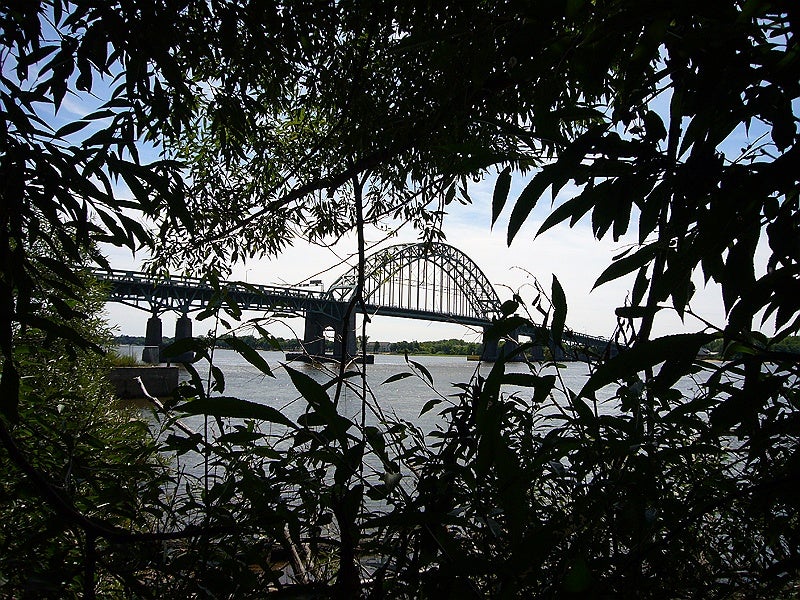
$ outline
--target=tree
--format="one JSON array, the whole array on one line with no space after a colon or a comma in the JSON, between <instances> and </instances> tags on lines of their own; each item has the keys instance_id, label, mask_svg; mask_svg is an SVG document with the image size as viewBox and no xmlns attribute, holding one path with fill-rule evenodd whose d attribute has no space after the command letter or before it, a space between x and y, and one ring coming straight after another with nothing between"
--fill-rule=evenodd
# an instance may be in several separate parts
<instances>
[{"instance_id":1,"label":"tree","mask_svg":"<svg viewBox=\"0 0 800 600\"><path fill-rule=\"evenodd\" d=\"M223 435L202 447L207 460L224 461L236 475L204 488L204 524L242 525L277 539L286 523L288 553L295 558L302 533L319 531L332 519L338 526L334 591L344 598L360 593L359 550L385 559L373 578L375 594L576 595L701 596L789 596L797 578L797 455L797 362L774 345L798 330L798 230L797 107L800 68L797 6L791 1L635 2L456 2L424 7L394 3L289 3L121 1L112 6L54 1L3 10L4 201L0 210L2 266L4 419L16 419L19 382L12 334L37 316L29 301L41 273L68 280L72 270L36 251L33 240L60 238L69 263L104 238L134 247L150 238L122 209L139 209L159 223L159 254L167 264L192 263L223 271L227 260L278 251L297 231L309 238L334 237L390 214L409 219L431 237L448 202L469 200L469 179L498 171L492 214L510 207L510 241L549 187L554 198L571 181L581 192L554 208L541 229L590 217L596 237L621 236L636 224L640 244L612 262L597 284L636 272L629 306L619 307L619 340L630 350L597 366L586 387L557 396L558 378L544 373L505 374L503 360L442 411L449 423L430 447L411 424L386 422L381 430L338 414L338 399L348 380L343 370L328 387L294 371L291 378L310 408L298 424L244 402L212 401L198 377L182 394L181 410L215 419L245 416L285 424L288 437L270 441L271 463L243 460ZM696 332L652 339L653 323L665 309L691 314L692 273L721 284L727 319ZM101 112L51 132L41 120L43 104L59 108L67 91L96 89L99 72L123 78ZM560 341L568 307L556 279L546 313L552 340ZM733 360L720 366L695 362L696 350L718 336ZM136 160L140 135L186 165L162 159L146 167ZM702 375L705 388L685 399L674 384L691 375ZM511 178L518 172L534 174L519 197L508 201ZM56 337L85 338L45 317L40 328ZM123 178L136 200L122 203L110 191L113 178ZM598 390L612 384L612 417L598 413ZM225 512L233 497L270 518ZM375 515L363 501L365 495L390 503L391 515ZM531 387L530 399L503 393L503 382ZM494 328L498 337L521 324L510 312ZM770 246L766 267L756 265L755 252L761 238ZM537 407L548 399L560 410L556 423ZM99 128L79 146L70 142L82 127ZM286 512L258 498L294 498ZM408 373L432 380L425 368L409 360ZM775 319L776 336L759 331L764 317ZM174 437L170 447L192 447L193 438ZM747 139L738 153L728 143L739 133ZM195 572L198 586L215 580L206 572ZM366 456L381 468L365 475Z\"/></svg>"}]
</instances>

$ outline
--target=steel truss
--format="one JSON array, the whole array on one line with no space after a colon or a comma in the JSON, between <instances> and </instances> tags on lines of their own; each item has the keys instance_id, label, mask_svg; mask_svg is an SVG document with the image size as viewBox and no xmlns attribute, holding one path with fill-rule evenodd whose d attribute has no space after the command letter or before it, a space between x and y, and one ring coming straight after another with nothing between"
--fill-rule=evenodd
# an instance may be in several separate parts
<instances>
[{"instance_id":1,"label":"steel truss","mask_svg":"<svg viewBox=\"0 0 800 600\"><path fill-rule=\"evenodd\" d=\"M365 278L363 300L367 305L427 314L436 313L457 319L489 322L499 314L500 300L492 285L478 266L466 255L455 247L443 243L421 244L395 245L379 251L366 258L364 269ZM332 299L342 302L349 302L355 293L358 282L358 268L354 268L340 278L328 289Z\"/></svg>"}]
</instances>

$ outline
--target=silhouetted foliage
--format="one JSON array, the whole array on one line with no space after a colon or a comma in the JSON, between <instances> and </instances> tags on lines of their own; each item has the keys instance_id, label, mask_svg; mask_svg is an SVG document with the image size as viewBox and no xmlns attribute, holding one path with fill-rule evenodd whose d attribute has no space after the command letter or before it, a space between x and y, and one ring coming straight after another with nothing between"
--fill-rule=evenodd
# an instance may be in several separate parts
<instances>
[{"instance_id":1,"label":"silhouetted foliage","mask_svg":"<svg viewBox=\"0 0 800 600\"><path fill-rule=\"evenodd\" d=\"M16 479L3 488L19 492L7 502L36 506L31 532L58 514L58 535L36 550L65 590L92 598L110 577L125 594L143 597L260 597L266 594L396 597L792 597L798 582L798 363L795 355L777 348L800 328L800 225L797 115L800 79L796 1L714 0L707 3L611 1L397 3L162 0L44 1L11 3L0 8L2 67L0 247L0 435ZM506 357L449 396L439 393L428 369L412 359L390 382L419 376L434 395L421 412L440 411L444 424L430 433L383 413L361 373L345 369L318 379L284 366L306 409L294 420L274 408L225 395L225 375L213 362L213 349L221 338L268 378L274 368L238 337L248 326L271 338L258 321L236 326L243 313L221 290L201 317L213 320L213 336L177 342L171 352L194 351L196 359L168 411L156 413L158 450L174 457L175 468L163 486L151 483L137 499L121 486L106 502L109 473L86 468L77 484L72 475L92 437L69 429L68 444L37 456L38 424L59 422L52 404L66 390L56 378L28 378L29 335L48 353L101 350L82 326L80 266L103 261L97 243L157 250L157 268L187 264L219 281L231 261L277 252L296 235L330 241L355 228L363 269L365 225L388 217L411 220L427 238L435 238L448 203L469 201L470 181L496 173L492 217L510 209L508 241L516 237L548 189L555 202L539 231L589 218L595 236L619 238L635 226L639 242L615 258L595 285L636 274L628 305L618 308L618 342L628 350L595 365L582 390L567 390L556 369L532 363L528 372L506 372ZM653 323L665 310L691 316L695 272L720 286L726 319L687 333L654 338ZM546 300L515 298L493 328L499 337L528 322L526 307L559 343L568 321L567 300L556 277ZM97 454L139 472L124 450L97 443ZM721 338L724 362L697 361L699 349ZM361 398L361 415L344 415L340 400L345 389ZM178 465L186 455L199 459L201 475L184 475ZM518 197L508 198L518 173L533 174ZM697 392L686 397L677 384L695 377ZM89 102L83 119L66 114L67 107ZM201 416L202 432L188 429L180 418ZM102 560L111 545L131 560ZM558 193L570 183L578 191L562 202ZM123 200L114 188L121 181L131 193ZM28 573L6 581L19 588Z\"/></svg>"}]
</instances>

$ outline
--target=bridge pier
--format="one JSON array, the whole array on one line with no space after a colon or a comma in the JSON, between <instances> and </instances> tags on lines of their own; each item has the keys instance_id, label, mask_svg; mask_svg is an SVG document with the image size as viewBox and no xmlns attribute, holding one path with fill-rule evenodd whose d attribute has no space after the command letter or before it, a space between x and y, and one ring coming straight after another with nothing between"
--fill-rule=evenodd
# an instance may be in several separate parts
<instances>
[{"instance_id":1,"label":"bridge pier","mask_svg":"<svg viewBox=\"0 0 800 600\"><path fill-rule=\"evenodd\" d=\"M176 342L183 339L192 338L192 320L185 310L176 321L175 331L175 335L174 339ZM191 350L178 355L173 358L174 362L191 362L194 358L194 354Z\"/></svg>"},{"instance_id":2,"label":"bridge pier","mask_svg":"<svg viewBox=\"0 0 800 600\"><path fill-rule=\"evenodd\" d=\"M528 350L531 360L539 362L544 361L545 357L544 350L544 346L540 345L535 345Z\"/></svg>"},{"instance_id":3,"label":"bridge pier","mask_svg":"<svg viewBox=\"0 0 800 600\"><path fill-rule=\"evenodd\" d=\"M480 360L484 362L493 362L497 360L498 356L498 340L495 338L490 339L486 335L488 328L484 328L483 340L483 344Z\"/></svg>"},{"instance_id":4,"label":"bridge pier","mask_svg":"<svg viewBox=\"0 0 800 600\"><path fill-rule=\"evenodd\" d=\"M509 355L517 349L519 345L518 341L519 331L514 331L507 335L504 343L501 347L497 338L487 338L488 327L484 327L483 348L481 356L481 361L488 362L496 362L500 357ZM512 362L522 361L525 359L520 353L509 360Z\"/></svg>"},{"instance_id":5,"label":"bridge pier","mask_svg":"<svg viewBox=\"0 0 800 600\"><path fill-rule=\"evenodd\" d=\"M351 313L346 325L347 329L346 340L343 340L345 321L343 316L336 316L316 311L308 310L305 316L304 334L302 345L306 355L312 358L322 359L326 358L325 345L325 331L330 327L334 332L334 345L332 358L338 361L345 360L352 360L358 356L356 333L356 321L355 312ZM298 358L294 355L290 356L286 358ZM342 306L342 314L346 312Z\"/></svg>"},{"instance_id":6,"label":"bridge pier","mask_svg":"<svg viewBox=\"0 0 800 600\"><path fill-rule=\"evenodd\" d=\"M160 317L155 313L148 319L146 327L145 346L142 355L142 361L151 364L156 364L160 363L160 348L162 341L162 323Z\"/></svg>"},{"instance_id":7,"label":"bridge pier","mask_svg":"<svg viewBox=\"0 0 800 600\"><path fill-rule=\"evenodd\" d=\"M550 346L551 356L553 361L563 361L567 356L562 346L551 342Z\"/></svg>"}]
</instances>

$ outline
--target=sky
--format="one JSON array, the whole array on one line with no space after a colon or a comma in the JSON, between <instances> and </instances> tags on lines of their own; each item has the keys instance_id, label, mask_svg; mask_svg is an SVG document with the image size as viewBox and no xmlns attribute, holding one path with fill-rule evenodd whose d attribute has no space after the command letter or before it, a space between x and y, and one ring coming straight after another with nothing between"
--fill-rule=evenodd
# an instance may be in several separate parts
<instances>
[{"instance_id":1,"label":"sky","mask_svg":"<svg viewBox=\"0 0 800 600\"><path fill-rule=\"evenodd\" d=\"M514 199L527 182L517 175L514 180L506 209L492 229L491 224L491 205L494 177L489 177L471 188L472 205L450 204L443 228L447 242L468 255L484 271L503 301L516 292L529 304L536 295L532 284L534 276L548 292L555 274L565 291L568 305L567 326L576 331L607 337L613 334L616 324L614 309L624 304L633 282L632 275L594 288L594 282L616 255L635 244L636 226L634 221L631 234L614 243L609 236L600 242L593 237L589 219L584 219L571 228L565 225L556 226L536 238L536 232L550 210L549 195L543 198L510 246L506 244L507 219ZM315 278L323 279L325 289L349 268L341 262L356 252L355 238L347 238L332 249L315 246L299 240L275 259L254 261L235 265L232 278L258 284L296 285ZM367 333L371 341L430 340L452 338L480 341L480 333L464 326L376 316L368 326ZM110 324L121 334L144 335L148 313L117 304L108 304L106 310ZM695 282L698 290L691 304L693 310L711 322L722 324L724 315L719 289L714 285L706 287L699 275ZM661 335L702 329L702 324L688 316L683 324L672 311L660 311L653 332ZM106 252L115 268L138 269L142 258L118 249L108 248ZM289 319L283 324L273 323L266 327L273 335L286 338L302 335L303 319ZM415 232L407 225L393 238L380 246L418 241ZM162 317L164 335L173 335L175 315L166 314ZM205 334L212 325L207 321L194 323L194 335ZM367 233L367 244L381 240L384 234L373 231ZM567 188L555 199L558 204L576 192ZM246 318L264 316L258 313L247 313Z\"/></svg>"},{"instance_id":2,"label":"sky","mask_svg":"<svg viewBox=\"0 0 800 600\"><path fill-rule=\"evenodd\" d=\"M616 325L614 309L624 304L633 282L633 275L594 288L594 282L615 256L636 243L636 222L632 217L632 233L614 243L610 236L598 241L593 236L589 219L585 218L571 227L559 225L536 237L537 230L552 208L548 194L543 197L509 247L506 243L507 221L514 202L528 180L515 174L506 208L495 225L491 228L491 201L496 175L471 185L470 194L474 203L465 206L454 202L449 205L443 226L447 242L471 257L493 284L501 300L509 299L515 291L528 303L536 296L532 283L535 277L547 291L556 275L566 294L568 306L567 326L576 331L604 337L612 336ZM235 265L232 278L252 283L294 285L313 279L322 279L326 288L348 268L341 261L352 257L356 250L355 237L349 237L331 249L310 245L301 239L276 258ZM429 340L452 338L480 341L480 333L458 325L382 317L374 317L366 333L372 341ZM695 279L697 291L690 305L693 310L711 323L723 325L724 315L720 291L716 285L706 286L699 273ZM111 302L105 307L109 323L118 334L144 335L148 313ZM95 109L101 97L79 97L67 95L58 114L52 117L53 126L58 127ZM683 323L673 311L663 310L658 313L653 332L658 335L700 330L703 325L689 316ZM104 247L113 268L138 270L147 256L132 256L129 251L111 247ZM273 323L267 328L276 337L293 337L303 332L302 319L291 319L283 323ZM407 225L392 239L381 246L418 241L416 233ZM747 132L742 131L738 140L735 136L725 142L734 154L746 143ZM164 335L173 335L176 315L167 313L162 316ZM554 201L556 205L570 198L577 190L566 186ZM766 265L767 248L762 242L757 251L756 263ZM206 333L211 326L207 322L195 322L195 335ZM367 244L383 239L383 233L368 231ZM757 137L761 132L750 130L749 139ZM130 193L122 187L118 191L123 197ZM263 316L252 312L246 318ZM149 159L145 148L141 158Z\"/></svg>"}]
</instances>

